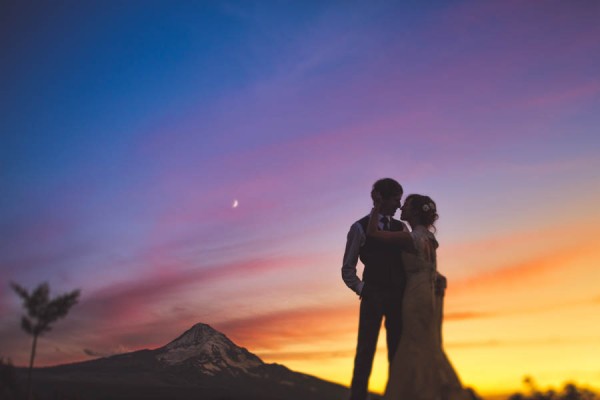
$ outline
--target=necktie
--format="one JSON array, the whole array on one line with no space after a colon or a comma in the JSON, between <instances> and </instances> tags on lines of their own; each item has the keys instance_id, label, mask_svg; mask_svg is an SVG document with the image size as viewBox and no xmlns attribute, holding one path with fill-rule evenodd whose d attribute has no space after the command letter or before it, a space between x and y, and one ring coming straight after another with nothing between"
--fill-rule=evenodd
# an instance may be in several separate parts
<instances>
[{"instance_id":1,"label":"necktie","mask_svg":"<svg viewBox=\"0 0 600 400\"><path fill-rule=\"evenodd\" d=\"M388 231L390 230L390 226L389 219L387 217L383 217L382 216L381 221L383 225L383 229L381 230Z\"/></svg>"}]
</instances>

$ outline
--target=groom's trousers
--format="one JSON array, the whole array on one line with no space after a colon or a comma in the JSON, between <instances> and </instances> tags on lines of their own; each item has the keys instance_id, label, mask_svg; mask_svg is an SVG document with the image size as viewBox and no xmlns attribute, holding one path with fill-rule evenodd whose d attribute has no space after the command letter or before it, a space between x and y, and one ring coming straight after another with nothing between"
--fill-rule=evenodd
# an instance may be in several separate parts
<instances>
[{"instance_id":1,"label":"groom's trousers","mask_svg":"<svg viewBox=\"0 0 600 400\"><path fill-rule=\"evenodd\" d=\"M385 318L385 322L388 356L388 362L391 362L399 343L402 326L401 310L403 290L380 290L364 285L366 290L361 299L357 347L354 365L350 400L367 400L368 383L371 372L382 320Z\"/></svg>"}]
</instances>

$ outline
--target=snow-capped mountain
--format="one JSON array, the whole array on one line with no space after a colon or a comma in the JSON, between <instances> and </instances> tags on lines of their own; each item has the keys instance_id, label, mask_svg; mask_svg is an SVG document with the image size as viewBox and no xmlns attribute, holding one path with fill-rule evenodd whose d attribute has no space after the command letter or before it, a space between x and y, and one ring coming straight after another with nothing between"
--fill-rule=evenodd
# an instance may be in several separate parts
<instances>
[{"instance_id":1,"label":"snow-capped mountain","mask_svg":"<svg viewBox=\"0 0 600 400\"><path fill-rule=\"evenodd\" d=\"M119 400L149 399L158 400L184 400L191 399L214 400L331 400L348 397L348 388L291 370L282 365L266 363L243 347L238 346L224 335L205 324L198 323L165 346L152 350L142 350L79 363L36 369L34 373L35 392L39 399L45 399L44 394L52 393L59 398L70 398L74 397L90 400L110 399ZM20 373L24 377L26 372L24 368Z\"/></svg>"},{"instance_id":2,"label":"snow-capped mountain","mask_svg":"<svg viewBox=\"0 0 600 400\"><path fill-rule=\"evenodd\" d=\"M223 334L215 330L208 325L200 323L195 325L179 337L160 349L156 349L156 358L169 365L175 365L190 360L198 370L207 375L214 375L220 372L227 372L234 376L241 372L249 373L250 370L264 364L260 358L243 348L236 345Z\"/></svg>"}]
</instances>

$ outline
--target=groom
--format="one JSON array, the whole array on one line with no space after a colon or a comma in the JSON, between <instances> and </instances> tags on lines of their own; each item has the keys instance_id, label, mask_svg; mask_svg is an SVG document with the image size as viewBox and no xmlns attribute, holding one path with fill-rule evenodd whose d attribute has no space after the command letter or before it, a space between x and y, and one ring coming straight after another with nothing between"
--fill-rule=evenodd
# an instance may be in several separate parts
<instances>
[{"instance_id":1,"label":"groom","mask_svg":"<svg viewBox=\"0 0 600 400\"><path fill-rule=\"evenodd\" d=\"M405 279L401 254L397 246L373 241L365 236L369 219L368 215L352 225L348 233L342 268L342 277L346 285L361 297L358 338L351 389L350 400L363 400L367 398L369 376L370 376L382 319L385 317L385 322L388 356L388 362L391 362L398 345L402 328L401 310ZM403 191L402 186L396 181L390 178L383 178L374 183L371 193L380 192L382 200L379 228L384 230L399 231L408 231L407 227L401 222L392 218L400 204ZM357 266L359 257L364 266L362 282L357 275Z\"/></svg>"}]
</instances>

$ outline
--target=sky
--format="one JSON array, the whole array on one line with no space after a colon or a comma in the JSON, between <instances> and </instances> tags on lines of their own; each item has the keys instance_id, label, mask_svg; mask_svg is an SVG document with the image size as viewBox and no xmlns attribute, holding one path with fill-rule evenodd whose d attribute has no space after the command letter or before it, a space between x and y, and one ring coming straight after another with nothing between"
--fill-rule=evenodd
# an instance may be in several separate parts
<instances>
[{"instance_id":1,"label":"sky","mask_svg":"<svg viewBox=\"0 0 600 400\"><path fill-rule=\"evenodd\" d=\"M598 240L600 221L600 3L593 1L240 1L107 1L23 2L8 0L0 4L0 355L21 366L28 363L31 341L20 329L21 303L8 284L13 281L30 288L47 281L54 295L81 288L81 301L39 341L35 365L48 366L165 345L197 322L207 323L264 360L346 385L350 383L358 322L359 299L341 280L341 264L348 228L370 211L370 186L381 177L396 178L406 193L429 194L438 204L439 269L448 279L443 332L446 350L464 383L487 396L521 390L524 376L532 376L539 385L559 387L568 380L600 389L600 251ZM384 340L381 334L370 389L381 393L387 378Z\"/></svg>"}]
</instances>

